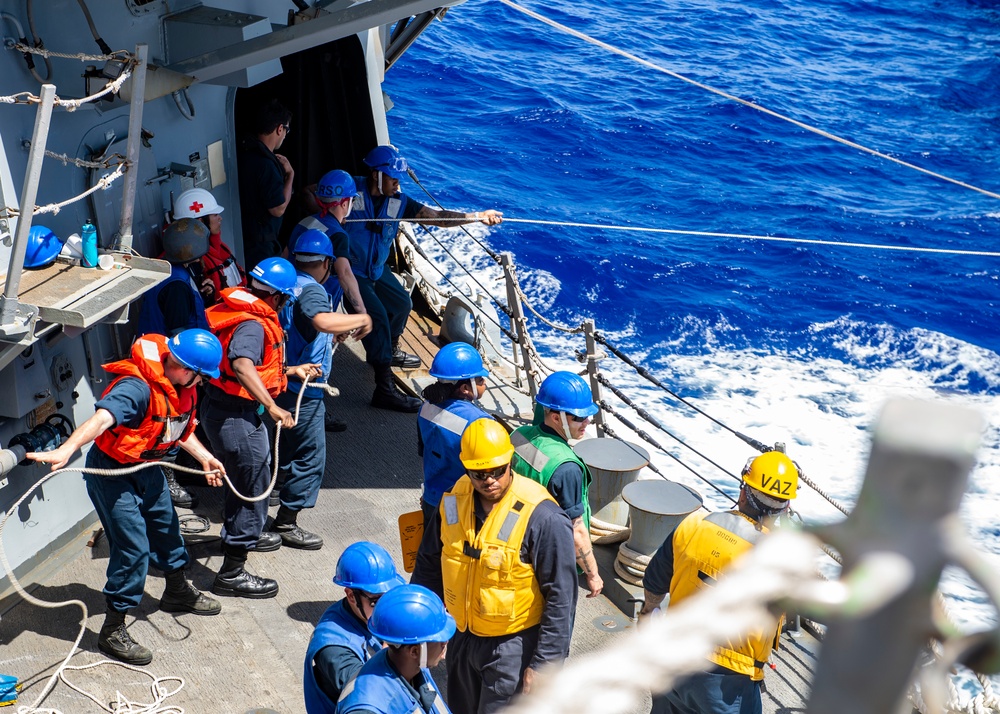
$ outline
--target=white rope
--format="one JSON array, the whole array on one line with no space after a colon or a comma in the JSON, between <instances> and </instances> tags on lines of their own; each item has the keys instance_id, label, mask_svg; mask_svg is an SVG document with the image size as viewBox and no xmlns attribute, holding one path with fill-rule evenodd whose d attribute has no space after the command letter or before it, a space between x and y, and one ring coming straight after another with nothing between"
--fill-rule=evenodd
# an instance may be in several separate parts
<instances>
[{"instance_id":1,"label":"white rope","mask_svg":"<svg viewBox=\"0 0 1000 714\"><path fill-rule=\"evenodd\" d=\"M530 695L516 702L507 714L612 714L636 710L649 688L661 692L669 690L679 678L708 667L707 657L716 648L740 633L776 628L778 619L768 607L787 598L806 597L820 587L844 588L841 584L824 584L814 573L813 556L818 540L800 533L781 532L770 535L731 568L718 585L667 609L662 617L652 618L601 651L567 662L562 669L545 671Z\"/></svg>"},{"instance_id":2,"label":"white rope","mask_svg":"<svg viewBox=\"0 0 1000 714\"><path fill-rule=\"evenodd\" d=\"M628 226L572 222L529 219L505 218L503 222L610 230L708 237L716 237L816 245L835 247L865 248L869 249L921 253L990 257L1000 257L1000 252L920 247L854 242L847 242L751 234Z\"/></svg>"},{"instance_id":3,"label":"white rope","mask_svg":"<svg viewBox=\"0 0 1000 714\"><path fill-rule=\"evenodd\" d=\"M123 175L126 169L125 164L119 164L115 171L104 176L99 180L92 187L80 194L71 198L58 203L54 203L38 207L37 205L32 214L34 216L50 213L56 215L65 207L79 201L100 190L106 190L112 183ZM6 207L6 217L13 217L21 215L21 211L10 207Z\"/></svg>"},{"instance_id":4,"label":"white rope","mask_svg":"<svg viewBox=\"0 0 1000 714\"><path fill-rule=\"evenodd\" d=\"M526 224L565 227L675 235L726 238L813 245L841 248L842 247L905 252L985 257L1000 257L1000 252L906 246L870 243L838 241L728 232L705 231L605 224L508 217L504 217L504 223ZM374 219L378 221L397 222L404 219ZM420 222L413 219L405 219L409 222ZM999 198L1000 194L988 194ZM450 219L433 219L437 221Z\"/></svg>"},{"instance_id":5,"label":"white rope","mask_svg":"<svg viewBox=\"0 0 1000 714\"><path fill-rule=\"evenodd\" d=\"M636 55L566 26L510 0L498 0L503 4L560 31L652 69L722 97L794 125L805 130L844 145L932 177L982 194L994 198L1000 198L1000 194L924 168L836 135L765 107L685 76Z\"/></svg>"},{"instance_id":6,"label":"white rope","mask_svg":"<svg viewBox=\"0 0 1000 714\"><path fill-rule=\"evenodd\" d=\"M601 545L608 545L621 542L630 537L631 531L628 526L622 526L599 519L592 515L590 519L590 536L592 544Z\"/></svg>"},{"instance_id":7,"label":"white rope","mask_svg":"<svg viewBox=\"0 0 1000 714\"><path fill-rule=\"evenodd\" d=\"M63 99L57 96L53 100L53 105L65 107L68 112L76 111L82 105L101 98L110 93L117 93L123 84L131 75L131 69L125 69L116 79L108 81L101 90L93 94L77 99ZM25 91L11 95L0 96L0 103L15 104L37 104L41 102L41 98L29 91Z\"/></svg>"},{"instance_id":8,"label":"white rope","mask_svg":"<svg viewBox=\"0 0 1000 714\"><path fill-rule=\"evenodd\" d=\"M75 653L84 634L89 613L85 603L77 599L58 602L51 602L38 599L25 590L16 576L7 558L3 543L3 535L8 519L35 491L50 479L62 473L74 472L104 476L120 476L135 473L147 468L161 467L198 475L210 475L218 472L195 469L168 462L152 461L116 469L103 469L84 467L65 467L48 473L31 487L9 508L0 521L0 562L15 591L28 602L42 608L55 609L70 605L79 606L83 614L80 629L68 653L54 673L48 679L40 694L31 706L19 706L17 714L62 714L56 709L38 709L40 703L47 697L58 679L62 679L68 685L114 714L183 714L183 709L171 705L160 707L166 698L175 694L185 685L183 679L176 677L155 678L152 687L155 702L135 708L136 703L128 701L118 692L119 701L115 708L105 707L100 700L66 681L62 674L66 670L83 670L106 663L119 665L148 674L145 670L108 660L85 666L68 666L69 661ZM276 424L272 479L266 490L257 497L248 497L239 492L225 473L220 474L234 495L247 502L252 503L268 498L276 483L279 466L278 457L282 424ZM302 399L310 378L306 377L296 401L294 421L298 421ZM163 681L178 681L181 685L171 692L164 692L158 683ZM335 388L325 384L327 393L340 394ZM311 386L323 388L319 383Z\"/></svg>"}]
</instances>

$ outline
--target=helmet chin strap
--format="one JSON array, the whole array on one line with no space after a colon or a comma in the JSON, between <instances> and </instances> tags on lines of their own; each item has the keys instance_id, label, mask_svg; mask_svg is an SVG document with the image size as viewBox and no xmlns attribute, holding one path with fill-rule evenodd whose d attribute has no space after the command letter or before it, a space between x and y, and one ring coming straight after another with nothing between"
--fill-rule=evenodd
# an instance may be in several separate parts
<instances>
[{"instance_id":1,"label":"helmet chin strap","mask_svg":"<svg viewBox=\"0 0 1000 714\"><path fill-rule=\"evenodd\" d=\"M570 441L571 435L570 430L568 425L568 421L565 412L559 412L563 429L564 437L568 443L569 439Z\"/></svg>"},{"instance_id":2,"label":"helmet chin strap","mask_svg":"<svg viewBox=\"0 0 1000 714\"><path fill-rule=\"evenodd\" d=\"M384 189L383 180L384 176L383 172L379 170L378 172L378 185L380 194L384 196L386 195Z\"/></svg>"},{"instance_id":3,"label":"helmet chin strap","mask_svg":"<svg viewBox=\"0 0 1000 714\"><path fill-rule=\"evenodd\" d=\"M423 669L427 668L428 657L427 648L427 643L423 641L420 645L420 668Z\"/></svg>"}]
</instances>

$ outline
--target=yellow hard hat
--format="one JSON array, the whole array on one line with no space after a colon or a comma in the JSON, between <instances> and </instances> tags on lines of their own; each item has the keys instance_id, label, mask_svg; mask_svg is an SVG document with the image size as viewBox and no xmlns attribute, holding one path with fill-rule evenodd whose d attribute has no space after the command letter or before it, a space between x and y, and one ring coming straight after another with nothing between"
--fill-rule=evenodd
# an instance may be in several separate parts
<instances>
[{"instance_id":1,"label":"yellow hard hat","mask_svg":"<svg viewBox=\"0 0 1000 714\"><path fill-rule=\"evenodd\" d=\"M466 428L461 439L460 460L466 469L477 470L494 469L507 464L511 461L514 453L514 448L506 431L500 424L492 419L483 418L475 421Z\"/></svg>"},{"instance_id":2,"label":"yellow hard hat","mask_svg":"<svg viewBox=\"0 0 1000 714\"><path fill-rule=\"evenodd\" d=\"M744 483L768 496L782 500L790 500L796 498L799 476L798 469L793 461L784 453L777 451L770 451L751 459L743 469L742 475Z\"/></svg>"}]
</instances>

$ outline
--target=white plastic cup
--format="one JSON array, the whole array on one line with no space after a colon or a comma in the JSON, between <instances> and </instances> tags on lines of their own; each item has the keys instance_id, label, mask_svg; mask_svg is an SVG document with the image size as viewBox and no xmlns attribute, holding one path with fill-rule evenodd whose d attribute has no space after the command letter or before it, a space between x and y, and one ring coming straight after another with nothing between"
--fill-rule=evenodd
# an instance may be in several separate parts
<instances>
[{"instance_id":1,"label":"white plastic cup","mask_svg":"<svg viewBox=\"0 0 1000 714\"><path fill-rule=\"evenodd\" d=\"M113 255L108 254L104 254L99 256L98 261L98 265L100 269L105 270L111 270L115 264L115 260Z\"/></svg>"}]
</instances>

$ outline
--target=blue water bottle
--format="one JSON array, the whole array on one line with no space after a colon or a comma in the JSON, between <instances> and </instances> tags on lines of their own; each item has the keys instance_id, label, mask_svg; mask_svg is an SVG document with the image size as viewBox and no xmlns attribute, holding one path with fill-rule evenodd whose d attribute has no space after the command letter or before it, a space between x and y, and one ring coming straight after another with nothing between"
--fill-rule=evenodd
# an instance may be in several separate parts
<instances>
[{"instance_id":1,"label":"blue water bottle","mask_svg":"<svg viewBox=\"0 0 1000 714\"><path fill-rule=\"evenodd\" d=\"M97 234L95 226L88 220L82 227L81 231L82 253L82 257L81 266L87 268L95 268L98 264L97 239Z\"/></svg>"}]
</instances>

